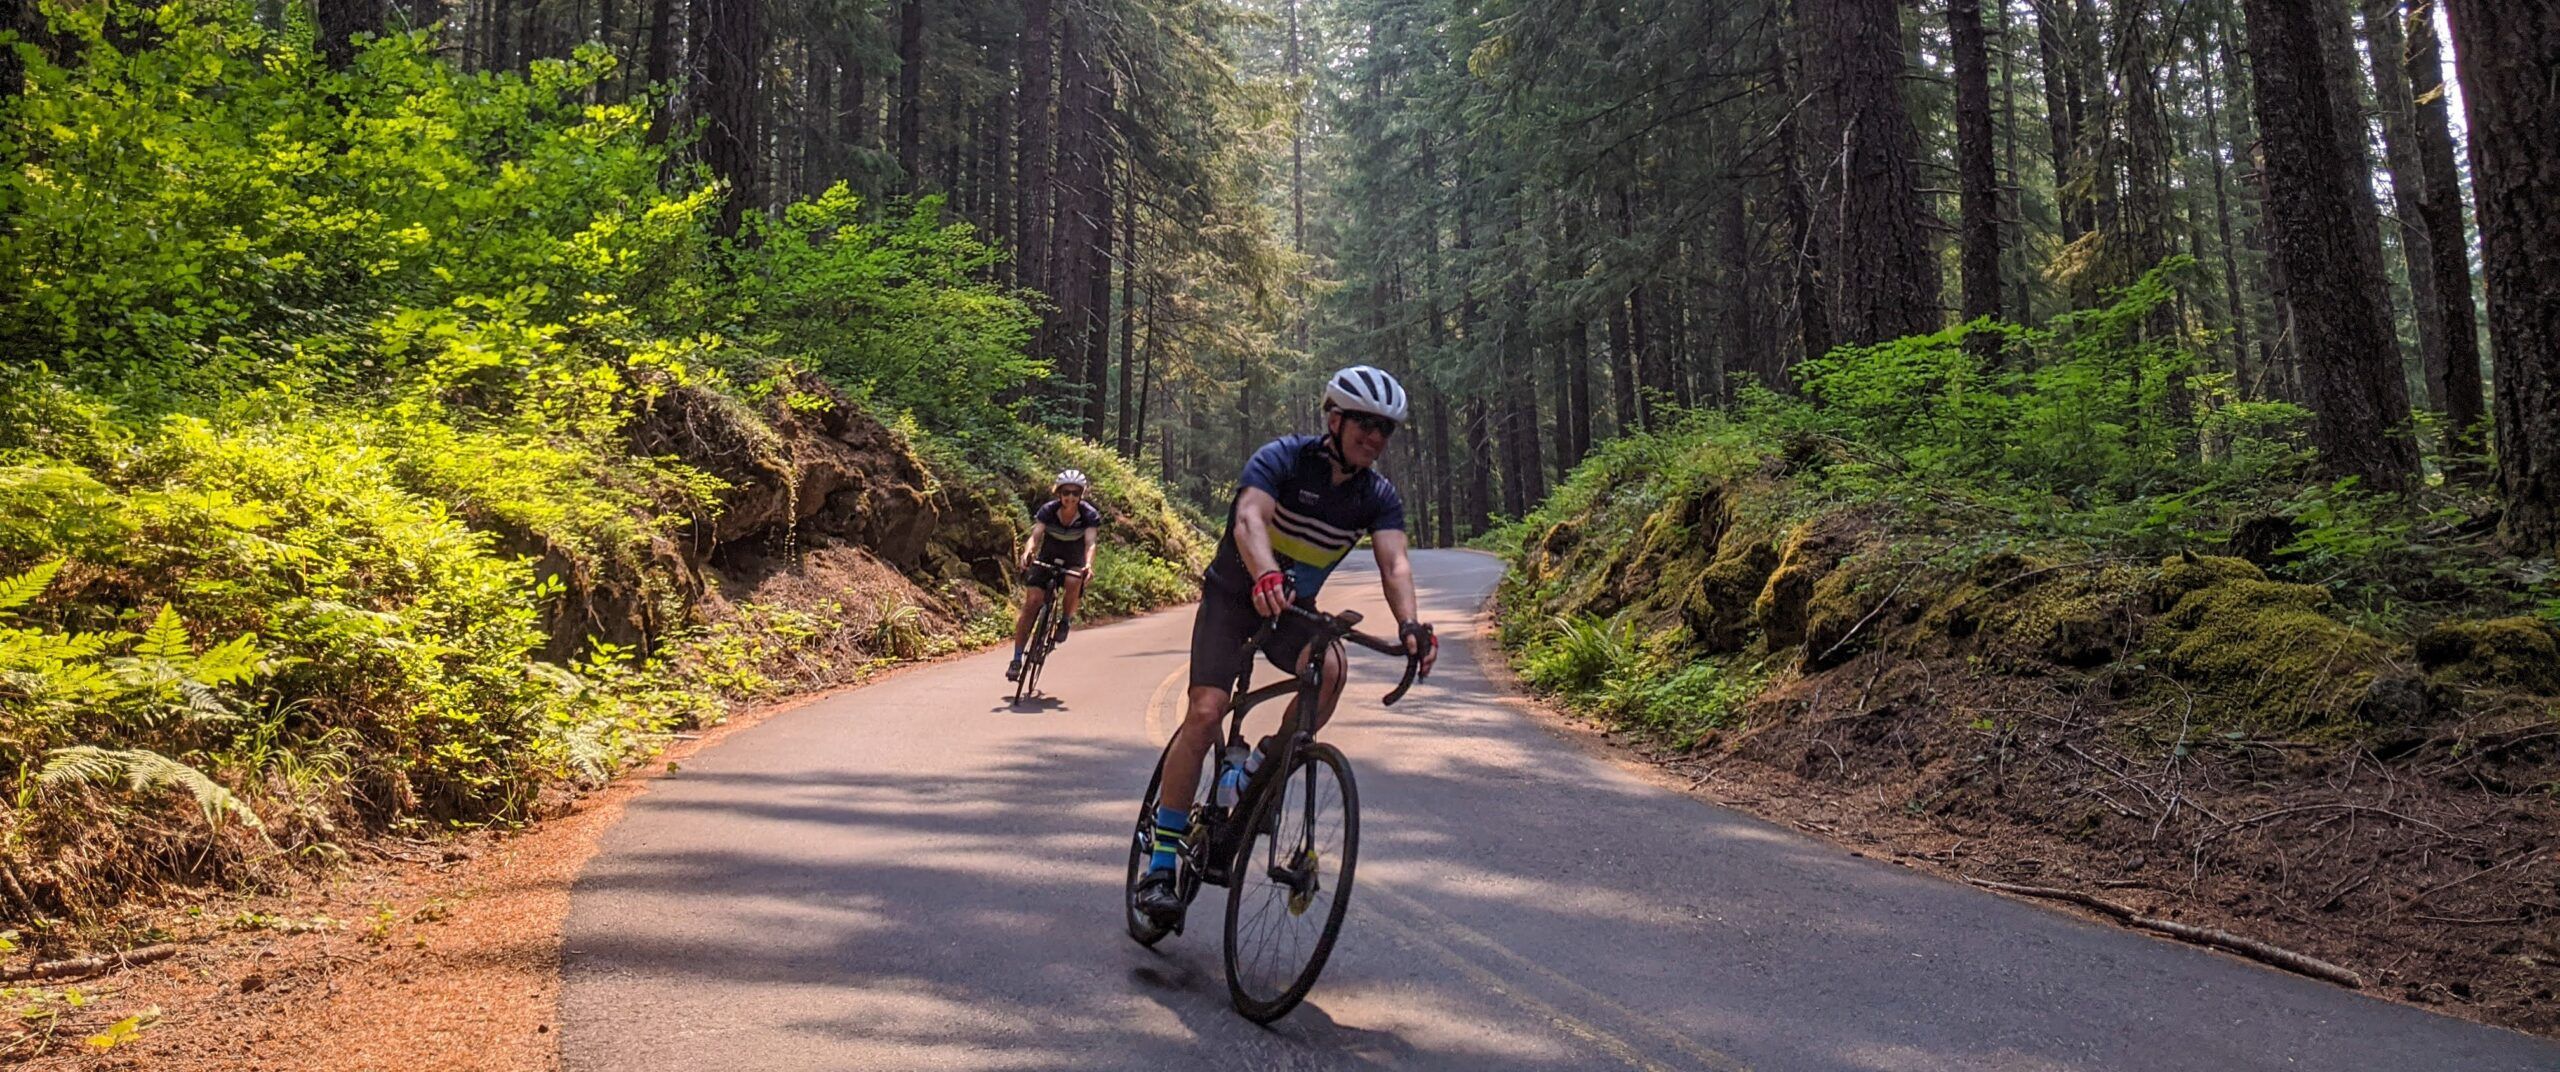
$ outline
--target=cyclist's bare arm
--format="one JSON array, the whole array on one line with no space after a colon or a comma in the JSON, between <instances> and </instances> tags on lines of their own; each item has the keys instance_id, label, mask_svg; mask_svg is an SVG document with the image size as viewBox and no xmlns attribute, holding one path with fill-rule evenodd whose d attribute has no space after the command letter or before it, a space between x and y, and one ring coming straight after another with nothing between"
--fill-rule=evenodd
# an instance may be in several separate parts
<instances>
[{"instance_id":1,"label":"cyclist's bare arm","mask_svg":"<svg viewBox=\"0 0 2560 1072\"><path fill-rule=\"evenodd\" d=\"M1389 607L1400 625L1418 622L1418 606L1408 554L1409 540L1407 533L1401 530L1378 530L1371 534L1371 542ZM1436 660L1436 646L1424 654L1421 673L1427 676Z\"/></svg>"},{"instance_id":2,"label":"cyclist's bare arm","mask_svg":"<svg viewBox=\"0 0 2560 1072\"><path fill-rule=\"evenodd\" d=\"M1045 535L1045 523L1036 521L1031 528L1029 536L1019 555L1021 567L1027 569L1034 564L1036 551L1040 547Z\"/></svg>"},{"instance_id":3,"label":"cyclist's bare arm","mask_svg":"<svg viewBox=\"0 0 2560 1072\"><path fill-rule=\"evenodd\" d=\"M1277 502L1269 493L1259 488L1247 487L1239 495L1233 528L1236 546L1250 576L1256 578L1278 569L1276 553L1272 549L1270 531L1277 508ZM1286 601L1277 593L1266 596L1257 591L1254 598L1257 611L1267 616L1279 614Z\"/></svg>"}]
</instances>

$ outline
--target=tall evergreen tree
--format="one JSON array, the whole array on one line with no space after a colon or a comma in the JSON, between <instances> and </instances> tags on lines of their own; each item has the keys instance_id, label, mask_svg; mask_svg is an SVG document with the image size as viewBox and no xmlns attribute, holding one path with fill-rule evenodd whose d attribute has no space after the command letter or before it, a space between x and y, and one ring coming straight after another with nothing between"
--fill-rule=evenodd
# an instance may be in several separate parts
<instances>
[{"instance_id":1,"label":"tall evergreen tree","mask_svg":"<svg viewBox=\"0 0 2560 1072\"><path fill-rule=\"evenodd\" d=\"M2450 0L2448 7L2467 115L2493 358L2499 477L2506 509L2501 532L2519 554L2560 555L2560 171L2551 163L2549 139L2560 126L2560 89L2555 89L2552 72L2560 70L2560 5Z\"/></svg>"},{"instance_id":2,"label":"tall evergreen tree","mask_svg":"<svg viewBox=\"0 0 2560 1072\"><path fill-rule=\"evenodd\" d=\"M2402 491L2415 481L2418 457L2405 427L2409 409L2391 329L2379 250L2339 223L2355 219L2357 200L2370 201L2370 186L2357 187L2345 129L2358 121L2340 107L2347 97L2335 84L2349 73L2334 68L2319 13L2285 0L2247 0L2246 9L2258 121L2263 143L2270 223L2303 361L2305 400L2314 413L2312 437L2325 465L2379 490Z\"/></svg>"}]
</instances>

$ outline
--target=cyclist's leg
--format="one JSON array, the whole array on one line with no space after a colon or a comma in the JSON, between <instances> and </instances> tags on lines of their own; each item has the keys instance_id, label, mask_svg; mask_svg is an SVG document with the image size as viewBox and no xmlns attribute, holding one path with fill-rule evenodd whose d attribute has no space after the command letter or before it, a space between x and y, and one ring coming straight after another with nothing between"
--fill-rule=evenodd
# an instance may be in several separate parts
<instances>
[{"instance_id":1,"label":"cyclist's leg","mask_svg":"<svg viewBox=\"0 0 2560 1072\"><path fill-rule=\"evenodd\" d=\"M1320 652L1325 659L1318 708L1317 728L1321 728L1331 717L1343 692L1345 662L1340 645L1322 643L1314 632L1295 620L1284 623L1275 637L1264 645L1265 656L1274 666L1294 674L1306 666L1311 655Z\"/></svg>"},{"instance_id":2,"label":"cyclist's leg","mask_svg":"<svg viewBox=\"0 0 2560 1072\"><path fill-rule=\"evenodd\" d=\"M1063 598L1061 604L1061 615L1067 619L1072 619L1077 611L1086 583L1085 576L1071 574L1064 579Z\"/></svg>"},{"instance_id":3,"label":"cyclist's leg","mask_svg":"<svg viewBox=\"0 0 2560 1072\"><path fill-rule=\"evenodd\" d=\"M1210 749L1216 745L1221 723L1228 707L1232 691L1224 688L1194 684L1188 691L1184 720L1174 735L1165 761L1167 765L1158 799L1170 806L1187 808L1196 797L1202 764Z\"/></svg>"}]
</instances>

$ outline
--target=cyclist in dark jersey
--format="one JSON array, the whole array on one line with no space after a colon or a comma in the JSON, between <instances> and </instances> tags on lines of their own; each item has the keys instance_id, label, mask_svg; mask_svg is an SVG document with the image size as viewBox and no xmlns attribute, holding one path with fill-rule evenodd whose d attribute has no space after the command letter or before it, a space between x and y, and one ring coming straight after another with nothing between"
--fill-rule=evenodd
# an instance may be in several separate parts
<instances>
[{"instance_id":1,"label":"cyclist in dark jersey","mask_svg":"<svg viewBox=\"0 0 2560 1072\"><path fill-rule=\"evenodd\" d=\"M1064 643L1098 547L1099 512L1087 499L1090 481L1082 471L1070 468L1059 473L1053 484L1053 498L1034 511L1034 523L1020 558L1025 597L1017 617L1014 652L1005 677L1010 681L1019 679L1030 631L1047 594L1044 584L1050 569L1044 562L1066 562L1059 616L1050 643Z\"/></svg>"},{"instance_id":2,"label":"cyclist in dark jersey","mask_svg":"<svg viewBox=\"0 0 2560 1072\"><path fill-rule=\"evenodd\" d=\"M1151 866L1136 890L1137 907L1167 926L1178 920L1183 908L1173 876L1180 838L1187 831L1203 758L1214 742L1244 660L1243 645L1291 601L1312 609L1317 591L1365 532L1370 537L1387 600L1406 642L1425 644L1421 672L1427 675L1436 659L1436 640L1418 619L1402 501L1391 483L1372 468L1407 412L1407 395L1391 375L1357 365L1334 374L1325 391L1325 435L1283 437L1260 448L1245 466L1216 556L1205 575L1193 632L1186 716L1167 752L1159 801L1182 803L1157 809ZM1273 664L1293 673L1302 666L1312 631L1286 622L1260 650ZM1326 659L1318 725L1331 716L1344 684L1339 649L1317 648Z\"/></svg>"}]
</instances>

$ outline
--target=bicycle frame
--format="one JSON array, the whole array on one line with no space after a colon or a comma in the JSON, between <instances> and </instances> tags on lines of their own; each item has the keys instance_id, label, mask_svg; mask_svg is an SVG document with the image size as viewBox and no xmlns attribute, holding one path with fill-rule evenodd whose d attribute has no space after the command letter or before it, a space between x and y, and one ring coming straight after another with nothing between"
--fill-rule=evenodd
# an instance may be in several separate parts
<instances>
[{"instance_id":1,"label":"bicycle frame","mask_svg":"<svg viewBox=\"0 0 2560 1072\"><path fill-rule=\"evenodd\" d=\"M1249 687L1260 638L1246 643L1247 659L1231 695L1225 740L1211 754L1222 757L1228 748L1249 745L1242 736L1243 720L1253 708L1280 696L1296 695L1301 701L1273 736L1277 743L1239 793L1237 801L1216 818L1199 860L1203 876L1214 885L1226 884L1225 862L1234 852L1238 829L1233 817L1252 813L1271 786L1274 772L1287 771L1298 748L1312 742L1322 700L1323 670L1328 654L1341 648L1341 639L1318 636L1302 650L1306 664L1293 675L1256 690ZM1212 784L1225 773L1223 758L1212 769Z\"/></svg>"}]
</instances>

